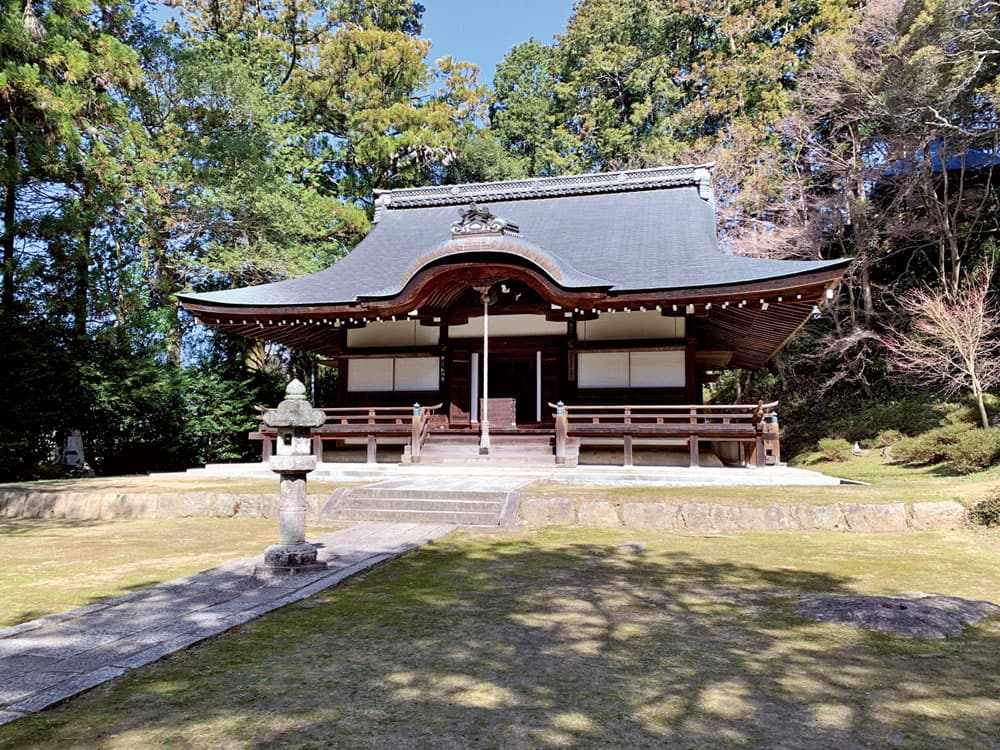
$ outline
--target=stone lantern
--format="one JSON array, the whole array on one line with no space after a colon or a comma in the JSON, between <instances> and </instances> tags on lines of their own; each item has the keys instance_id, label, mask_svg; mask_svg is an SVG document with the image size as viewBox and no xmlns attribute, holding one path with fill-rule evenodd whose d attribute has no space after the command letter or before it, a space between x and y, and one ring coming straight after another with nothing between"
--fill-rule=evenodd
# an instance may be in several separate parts
<instances>
[{"instance_id":1,"label":"stone lantern","mask_svg":"<svg viewBox=\"0 0 1000 750\"><path fill-rule=\"evenodd\" d=\"M282 575L326 569L326 563L317 562L316 548L305 541L307 505L306 475L315 469L318 460L311 453L311 430L324 424L327 416L320 410L314 409L305 396L306 388L298 379L293 379L286 388L285 398L273 412L265 412L263 422L277 431L277 446L275 454L270 458L270 469L280 475L279 496L279 543L268 547L264 556L264 565L259 572Z\"/></svg>"}]
</instances>

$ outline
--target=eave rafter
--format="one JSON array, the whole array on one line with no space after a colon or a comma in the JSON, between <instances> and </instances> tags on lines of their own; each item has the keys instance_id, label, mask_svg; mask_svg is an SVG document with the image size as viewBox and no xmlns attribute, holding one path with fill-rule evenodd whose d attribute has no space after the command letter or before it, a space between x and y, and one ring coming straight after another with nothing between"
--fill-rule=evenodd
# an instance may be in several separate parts
<instances>
[{"instance_id":1,"label":"eave rafter","mask_svg":"<svg viewBox=\"0 0 1000 750\"><path fill-rule=\"evenodd\" d=\"M269 341L331 357L343 352L346 340L343 330L385 320L416 320L425 325L452 325L464 322L475 312L457 305L458 299L470 288L513 281L523 283L535 290L548 306L525 308L523 312L541 313L551 320L589 320L608 313L656 310L666 316L687 316L703 348L733 351L732 366L759 367L807 321L814 305L822 303L838 285L844 269L840 265L788 277L706 288L644 291L621 294L602 289L569 290L559 286L537 269L514 264L462 262L429 267L416 274L400 293L390 298L360 300L352 304L241 307L186 300L184 307L202 323L254 339Z\"/></svg>"}]
</instances>

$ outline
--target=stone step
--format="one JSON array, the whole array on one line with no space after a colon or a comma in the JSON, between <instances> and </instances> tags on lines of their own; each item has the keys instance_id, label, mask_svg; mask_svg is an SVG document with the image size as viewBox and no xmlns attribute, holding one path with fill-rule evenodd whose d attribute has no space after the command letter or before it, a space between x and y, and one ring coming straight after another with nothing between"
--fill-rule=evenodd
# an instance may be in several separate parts
<instances>
[{"instance_id":1,"label":"stone step","mask_svg":"<svg viewBox=\"0 0 1000 750\"><path fill-rule=\"evenodd\" d=\"M458 497L410 498L401 497L397 498L373 497L367 493L359 496L350 496L341 503L339 510L357 509L376 510L412 510L416 511L431 510L498 514L502 508L505 495L496 500L489 501L481 500L465 500Z\"/></svg>"},{"instance_id":2,"label":"stone step","mask_svg":"<svg viewBox=\"0 0 1000 750\"><path fill-rule=\"evenodd\" d=\"M486 513L433 510L412 510L356 509L352 508L339 511L336 517L344 520L357 521L383 521L438 524L452 524L472 526L486 526L495 527L500 525L499 513Z\"/></svg>"},{"instance_id":3,"label":"stone step","mask_svg":"<svg viewBox=\"0 0 1000 750\"><path fill-rule=\"evenodd\" d=\"M428 499L432 500L451 496L464 501L497 502L502 503L506 493L502 492L479 490L460 491L450 490L395 487L365 486L351 489L344 497L345 501L357 498L378 499L412 499L416 501Z\"/></svg>"}]
</instances>

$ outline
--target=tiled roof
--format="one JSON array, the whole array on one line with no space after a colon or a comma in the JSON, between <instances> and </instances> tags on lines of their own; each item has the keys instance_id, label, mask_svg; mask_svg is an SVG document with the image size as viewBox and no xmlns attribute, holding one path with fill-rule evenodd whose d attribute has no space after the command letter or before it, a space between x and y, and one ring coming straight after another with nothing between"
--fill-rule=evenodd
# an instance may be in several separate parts
<instances>
[{"instance_id":1,"label":"tiled roof","mask_svg":"<svg viewBox=\"0 0 1000 750\"><path fill-rule=\"evenodd\" d=\"M397 190L380 194L377 222L370 234L340 262L313 275L254 287L195 295L182 295L182 301L243 306L282 306L350 303L362 298L390 297L398 294L421 266L421 257L440 259L442 252L467 247L459 239L451 240L450 227L459 217L459 208L475 201L520 228L521 243L498 242L493 251L541 259L536 265L559 270L559 278L549 272L554 281L568 290L601 287L615 292L692 289L768 280L792 276L840 264L844 261L792 261L737 257L718 250L714 207L708 182L709 165L466 185ZM517 245L528 247L534 255L521 252Z\"/></svg>"}]
</instances>

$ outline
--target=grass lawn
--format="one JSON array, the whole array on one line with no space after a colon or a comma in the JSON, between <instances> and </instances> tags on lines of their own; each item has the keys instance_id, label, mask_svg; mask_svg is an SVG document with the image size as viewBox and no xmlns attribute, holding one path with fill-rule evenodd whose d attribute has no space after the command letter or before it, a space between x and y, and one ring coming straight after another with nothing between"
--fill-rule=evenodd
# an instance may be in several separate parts
<instances>
[{"instance_id":1,"label":"grass lawn","mask_svg":"<svg viewBox=\"0 0 1000 750\"><path fill-rule=\"evenodd\" d=\"M523 490L525 497L555 497L622 502L712 503L726 505L812 504L917 502L951 500L969 504L1000 488L1000 466L981 473L964 476L949 475L940 467L910 467L884 462L876 450L864 456L854 457L845 462L821 462L800 467L845 479L868 483L863 485L750 487L607 487L575 485L558 482L536 482Z\"/></svg>"},{"instance_id":2,"label":"grass lawn","mask_svg":"<svg viewBox=\"0 0 1000 750\"><path fill-rule=\"evenodd\" d=\"M365 575L346 586L300 602L40 714L0 728L0 748L513 748L561 747L962 748L997 748L1000 735L1000 621L986 623L951 641L908 639L804 620L794 615L794 599L804 593L899 593L915 590L1000 600L1000 536L995 532L883 534L758 534L698 537L554 528L534 535L454 536Z\"/></svg>"},{"instance_id":3,"label":"grass lawn","mask_svg":"<svg viewBox=\"0 0 1000 750\"><path fill-rule=\"evenodd\" d=\"M260 553L267 545L277 542L277 521L273 519L180 518L124 521L70 521L66 520L0 519L0 628L98 601L153 584L189 575L235 559ZM309 526L310 532L317 532L317 527Z\"/></svg>"}]
</instances>

